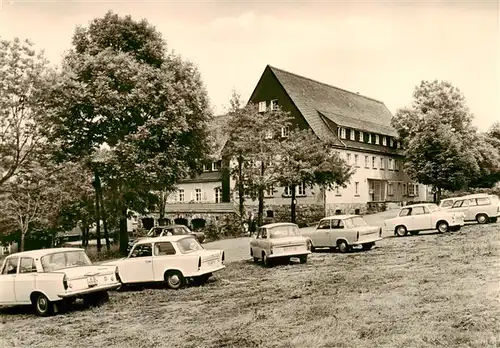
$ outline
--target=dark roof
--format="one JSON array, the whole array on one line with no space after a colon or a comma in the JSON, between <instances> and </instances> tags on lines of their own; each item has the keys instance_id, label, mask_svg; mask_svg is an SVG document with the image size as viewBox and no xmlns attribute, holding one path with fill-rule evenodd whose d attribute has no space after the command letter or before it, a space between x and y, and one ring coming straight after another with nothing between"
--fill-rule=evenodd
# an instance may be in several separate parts
<instances>
[{"instance_id":1,"label":"dark roof","mask_svg":"<svg viewBox=\"0 0 500 348\"><path fill-rule=\"evenodd\" d=\"M221 181L222 177L222 173L220 172L204 172L199 175L193 178L188 178L181 181L182 183L197 182L214 182Z\"/></svg>"},{"instance_id":2,"label":"dark roof","mask_svg":"<svg viewBox=\"0 0 500 348\"><path fill-rule=\"evenodd\" d=\"M390 124L392 114L383 102L352 92L285 71L274 67L268 66L285 90L317 136L323 139L331 139L331 133L321 115L344 127L396 137L398 136L397 132Z\"/></svg>"}]
</instances>

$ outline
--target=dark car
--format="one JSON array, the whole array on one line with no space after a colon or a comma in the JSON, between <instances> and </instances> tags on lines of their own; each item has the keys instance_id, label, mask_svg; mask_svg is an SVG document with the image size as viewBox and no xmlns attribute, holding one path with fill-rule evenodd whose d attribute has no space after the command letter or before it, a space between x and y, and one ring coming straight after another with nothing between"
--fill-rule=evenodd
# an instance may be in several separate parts
<instances>
[{"instance_id":1,"label":"dark car","mask_svg":"<svg viewBox=\"0 0 500 348\"><path fill-rule=\"evenodd\" d=\"M202 232L194 232L190 230L187 226L183 225L169 225L167 226L156 226L150 229L151 230L147 233L147 237L157 237L171 235L191 235L197 239L199 243L203 243L205 239L205 234ZM134 239L129 241L128 246L128 251L130 251L133 246L139 239Z\"/></svg>"}]
</instances>

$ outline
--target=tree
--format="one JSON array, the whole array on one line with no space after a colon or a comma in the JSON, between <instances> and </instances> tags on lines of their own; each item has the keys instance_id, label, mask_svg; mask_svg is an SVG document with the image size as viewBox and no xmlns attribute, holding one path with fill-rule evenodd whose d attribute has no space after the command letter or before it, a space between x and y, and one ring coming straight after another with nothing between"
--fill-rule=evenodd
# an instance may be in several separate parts
<instances>
[{"instance_id":1,"label":"tree","mask_svg":"<svg viewBox=\"0 0 500 348\"><path fill-rule=\"evenodd\" d=\"M415 88L413 105L409 108L402 108L397 111L391 122L398 132L403 145L405 158L405 170L412 179L424 184L433 186L436 193L435 200L440 201L441 189L456 190L467 186L473 177L479 174L479 169L475 150L469 145L474 143L476 131L472 124L473 117L467 108L464 95L447 81L423 81Z\"/></svg>"},{"instance_id":2,"label":"tree","mask_svg":"<svg viewBox=\"0 0 500 348\"><path fill-rule=\"evenodd\" d=\"M32 160L33 154L41 140L40 134L37 130L37 122L42 110L39 106L38 101L43 90L43 82L48 71L47 62L42 53L36 54L33 48L33 43L27 40L23 41L16 37L13 41L0 40L0 187L17 173L26 164Z\"/></svg>"},{"instance_id":3,"label":"tree","mask_svg":"<svg viewBox=\"0 0 500 348\"><path fill-rule=\"evenodd\" d=\"M469 187L483 188L493 188L500 180L500 123L496 121L485 134L477 134L474 141L477 161L480 169L479 175L472 178L469 184Z\"/></svg>"},{"instance_id":4,"label":"tree","mask_svg":"<svg viewBox=\"0 0 500 348\"><path fill-rule=\"evenodd\" d=\"M212 116L206 91L195 66L174 53L167 53L165 43L156 29L143 20L139 22L133 21L130 16L121 17L109 11L104 17L93 20L87 28L78 28L73 37L73 48L64 59L62 70L48 88L46 103L49 111L46 121L49 138L57 142L66 159L82 159L90 156L103 146L109 147L109 155L99 171L93 168L97 193L99 183L115 190L115 206L120 215L120 250L125 253L128 245L127 216L129 210L140 211L147 206L142 198L152 191L164 190L169 191L183 178L200 173L202 161L208 152L207 125Z\"/></svg>"},{"instance_id":5,"label":"tree","mask_svg":"<svg viewBox=\"0 0 500 348\"><path fill-rule=\"evenodd\" d=\"M282 186L289 187L291 194L291 218L292 222L296 222L296 188L300 185L312 186L313 185L319 185L326 189L331 189L334 185L345 186L354 172L332 149L331 144L321 141L311 130L307 129L302 130L296 129L291 131L285 141L280 142L279 158L280 159L276 167L277 173L277 180Z\"/></svg>"}]
</instances>

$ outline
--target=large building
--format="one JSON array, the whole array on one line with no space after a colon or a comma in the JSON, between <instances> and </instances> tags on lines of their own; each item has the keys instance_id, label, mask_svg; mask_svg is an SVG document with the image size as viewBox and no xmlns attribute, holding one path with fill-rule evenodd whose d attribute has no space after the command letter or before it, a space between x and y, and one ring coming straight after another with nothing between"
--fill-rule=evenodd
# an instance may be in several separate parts
<instances>
[{"instance_id":1,"label":"large building","mask_svg":"<svg viewBox=\"0 0 500 348\"><path fill-rule=\"evenodd\" d=\"M317 218L325 215L345 213L362 213L384 209L387 205L407 202L428 200L429 194L427 187L411 181L402 169L402 152L396 131L390 124L392 115L383 102L279 69L267 65L248 102L259 104L259 110L263 112L278 105L284 110L290 112L293 118L292 127L309 128L321 139L333 141L337 152L356 170L346 188L339 187L325 192L318 187L301 186L296 188L297 216L306 219ZM195 222L200 225L199 221L237 209L238 198L232 182L222 164L222 151L227 135L222 134L220 125L225 122L225 118L215 119L214 132L219 132L220 146L211 161L206 164L204 172L197 178L186 180L179 185L179 190L170 196L166 209L168 217L173 221L188 223ZM271 220L287 219L291 196L290 187L273 187L265 192L265 217ZM246 203L256 211L257 202L247 199ZM289 130L283 128L281 136L286 137Z\"/></svg>"}]
</instances>

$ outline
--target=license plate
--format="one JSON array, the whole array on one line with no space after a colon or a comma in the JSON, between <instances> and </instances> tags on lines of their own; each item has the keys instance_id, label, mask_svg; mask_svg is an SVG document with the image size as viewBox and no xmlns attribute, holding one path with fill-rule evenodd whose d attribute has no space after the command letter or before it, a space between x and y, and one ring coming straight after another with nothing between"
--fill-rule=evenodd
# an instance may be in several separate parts
<instances>
[{"instance_id":1,"label":"license plate","mask_svg":"<svg viewBox=\"0 0 500 348\"><path fill-rule=\"evenodd\" d=\"M96 286L98 283L98 281L96 277L94 276L90 276L92 277L87 277L87 282L89 287Z\"/></svg>"},{"instance_id":2,"label":"license plate","mask_svg":"<svg viewBox=\"0 0 500 348\"><path fill-rule=\"evenodd\" d=\"M285 247L285 250L288 251L294 251L298 248L294 246L289 246L291 247Z\"/></svg>"},{"instance_id":3,"label":"license plate","mask_svg":"<svg viewBox=\"0 0 500 348\"><path fill-rule=\"evenodd\" d=\"M214 265L216 262L214 259L213 261L209 261L207 264L210 266Z\"/></svg>"}]
</instances>

